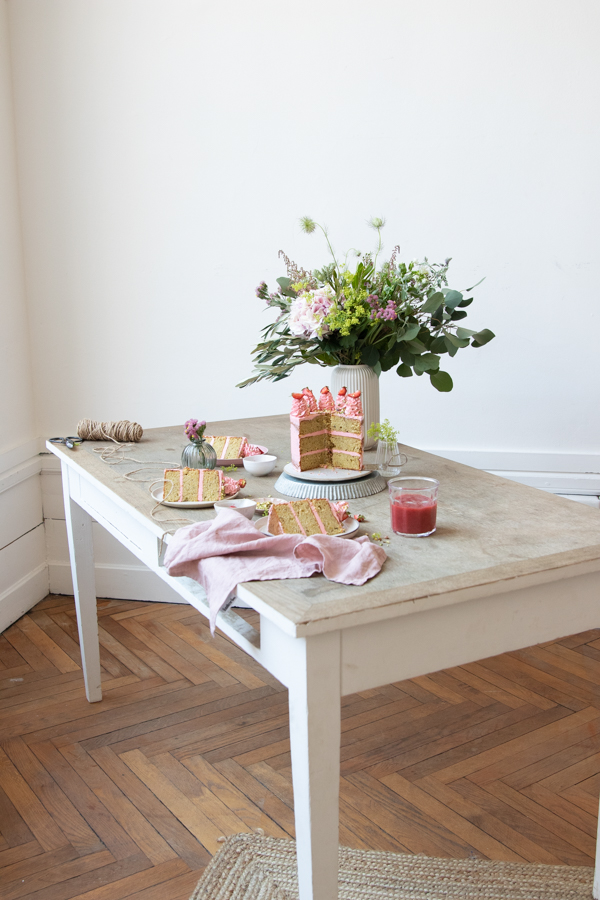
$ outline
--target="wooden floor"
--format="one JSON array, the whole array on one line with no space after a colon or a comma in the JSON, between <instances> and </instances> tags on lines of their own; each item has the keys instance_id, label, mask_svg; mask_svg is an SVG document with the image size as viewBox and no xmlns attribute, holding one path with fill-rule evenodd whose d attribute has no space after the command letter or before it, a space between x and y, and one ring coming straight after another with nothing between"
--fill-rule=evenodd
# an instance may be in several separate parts
<instances>
[{"instance_id":1,"label":"wooden floor","mask_svg":"<svg viewBox=\"0 0 600 900\"><path fill-rule=\"evenodd\" d=\"M281 838L294 835L286 692L279 683L221 635L211 639L204 619L187 606L99 600L104 700L92 706L84 699L73 598L50 596L0 636L0 898L47 900L187 900L210 857L219 849L221 836L258 829ZM401 851L448 857L469 857L592 866L600 781L600 630L344 698L342 732L341 843L352 847Z\"/></svg>"}]
</instances>

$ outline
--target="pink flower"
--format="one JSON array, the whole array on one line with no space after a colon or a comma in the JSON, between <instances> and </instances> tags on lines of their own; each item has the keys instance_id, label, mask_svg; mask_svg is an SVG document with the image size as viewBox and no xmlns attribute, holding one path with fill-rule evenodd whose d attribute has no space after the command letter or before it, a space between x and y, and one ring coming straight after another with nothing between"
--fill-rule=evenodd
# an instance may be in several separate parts
<instances>
[{"instance_id":1,"label":"pink flower","mask_svg":"<svg viewBox=\"0 0 600 900\"><path fill-rule=\"evenodd\" d=\"M334 295L332 290L328 285L315 290L302 292L291 302L289 325L290 330L294 335L315 338L320 338L329 331L328 326L322 323L328 313L334 301Z\"/></svg>"}]
</instances>

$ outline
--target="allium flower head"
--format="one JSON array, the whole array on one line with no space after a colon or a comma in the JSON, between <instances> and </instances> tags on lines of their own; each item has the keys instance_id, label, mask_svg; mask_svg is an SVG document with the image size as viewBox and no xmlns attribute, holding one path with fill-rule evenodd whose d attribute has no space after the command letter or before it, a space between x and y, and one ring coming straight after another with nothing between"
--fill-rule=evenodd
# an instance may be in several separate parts
<instances>
[{"instance_id":1,"label":"allium flower head","mask_svg":"<svg viewBox=\"0 0 600 900\"><path fill-rule=\"evenodd\" d=\"M314 232L316 228L316 224L313 219L307 216L305 216L300 218L300 224L302 229L305 233L309 234Z\"/></svg>"},{"instance_id":2,"label":"allium flower head","mask_svg":"<svg viewBox=\"0 0 600 900\"><path fill-rule=\"evenodd\" d=\"M199 421L196 419L190 419L186 421L184 428L184 432L190 441L201 441L207 424L205 420Z\"/></svg>"}]
</instances>

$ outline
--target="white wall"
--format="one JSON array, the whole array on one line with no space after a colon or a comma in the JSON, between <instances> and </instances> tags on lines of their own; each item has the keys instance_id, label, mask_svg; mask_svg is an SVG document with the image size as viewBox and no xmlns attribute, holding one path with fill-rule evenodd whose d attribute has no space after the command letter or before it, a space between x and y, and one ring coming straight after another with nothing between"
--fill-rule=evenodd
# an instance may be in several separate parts
<instances>
[{"instance_id":1,"label":"white wall","mask_svg":"<svg viewBox=\"0 0 600 900\"><path fill-rule=\"evenodd\" d=\"M485 349L463 351L448 366L456 383L453 394L439 395L425 378L402 380L389 373L382 378L382 414L399 423L404 442L440 449L597 454L599 382L597 371L598 168L599 7L595 0L338 0L201 2L197 0L8 0L11 24L35 386L42 433L71 431L80 417L133 418L147 427L180 422L191 415L208 418L287 411L289 392L304 383L326 384L328 372L305 367L291 380L239 390L234 385L250 373L250 350L267 318L253 292L257 282L284 274L276 255L280 248L309 267L326 260L323 243L299 233L297 218L305 213L329 224L336 247L369 246L368 216L385 214L387 249L400 242L405 257L454 258L452 285L463 288L486 275L466 324L494 329L498 338Z\"/></svg>"},{"instance_id":2,"label":"white wall","mask_svg":"<svg viewBox=\"0 0 600 900\"><path fill-rule=\"evenodd\" d=\"M48 589L37 441L38 429L34 413L25 295L18 199L7 9L5 2L0 4L0 168L0 618L0 632L46 594Z\"/></svg>"}]
</instances>

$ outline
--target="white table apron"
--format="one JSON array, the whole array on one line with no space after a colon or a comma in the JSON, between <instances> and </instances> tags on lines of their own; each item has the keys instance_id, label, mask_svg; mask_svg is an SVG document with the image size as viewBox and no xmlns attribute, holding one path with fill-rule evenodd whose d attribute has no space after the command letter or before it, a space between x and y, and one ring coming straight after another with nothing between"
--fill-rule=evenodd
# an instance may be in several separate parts
<instances>
[{"instance_id":1,"label":"white table apron","mask_svg":"<svg viewBox=\"0 0 600 900\"><path fill-rule=\"evenodd\" d=\"M334 900L337 896L337 871L340 753L340 716L341 696L597 627L600 565L596 559L539 573L460 589L412 602L365 612L358 611L300 629L254 594L251 585L240 585L238 595L261 615L260 634L232 610L219 614L217 627L288 687L293 787L300 893L301 900ZM78 466L76 456L47 445L61 459L66 520L86 694L91 703L102 699L91 520L97 521L198 611L209 615L203 589L192 579L170 577L160 563L162 547L162 529ZM593 897L600 898L597 854Z\"/></svg>"}]
</instances>

